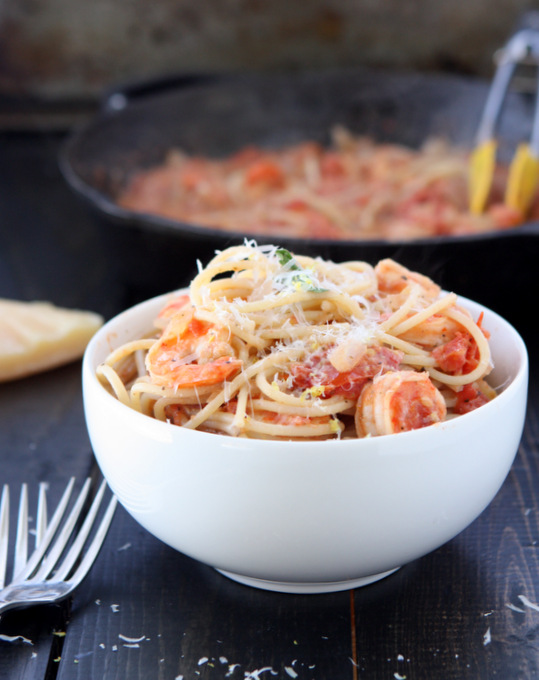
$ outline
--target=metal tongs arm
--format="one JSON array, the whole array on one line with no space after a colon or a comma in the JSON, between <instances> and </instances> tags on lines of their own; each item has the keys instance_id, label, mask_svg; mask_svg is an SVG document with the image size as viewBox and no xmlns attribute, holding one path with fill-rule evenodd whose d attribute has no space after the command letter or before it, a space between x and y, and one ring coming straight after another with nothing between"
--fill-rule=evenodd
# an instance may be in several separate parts
<instances>
[{"instance_id":1,"label":"metal tongs arm","mask_svg":"<svg viewBox=\"0 0 539 680\"><path fill-rule=\"evenodd\" d=\"M539 180L539 31L532 29L523 29L514 35L498 54L498 64L485 105L476 136L476 146L470 158L470 210L475 214L481 214L485 209L492 184L496 163L497 142L495 133L505 98L517 65L525 63L535 65L538 70L537 97L532 132L529 142L519 145L510 167L505 197L505 204L525 216L534 198Z\"/></svg>"}]
</instances>

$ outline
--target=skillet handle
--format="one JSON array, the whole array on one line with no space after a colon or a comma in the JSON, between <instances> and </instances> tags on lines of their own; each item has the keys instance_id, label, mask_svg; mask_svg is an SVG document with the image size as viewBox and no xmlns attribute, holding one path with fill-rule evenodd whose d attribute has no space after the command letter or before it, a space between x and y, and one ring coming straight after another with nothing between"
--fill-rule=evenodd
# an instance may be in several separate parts
<instances>
[{"instance_id":1,"label":"skillet handle","mask_svg":"<svg viewBox=\"0 0 539 680\"><path fill-rule=\"evenodd\" d=\"M225 76L212 73L186 73L168 75L156 78L126 82L122 84L118 84L105 91L101 101L101 108L104 113L116 112L124 109L131 101L164 93L169 90L178 90L204 84L223 78Z\"/></svg>"}]
</instances>

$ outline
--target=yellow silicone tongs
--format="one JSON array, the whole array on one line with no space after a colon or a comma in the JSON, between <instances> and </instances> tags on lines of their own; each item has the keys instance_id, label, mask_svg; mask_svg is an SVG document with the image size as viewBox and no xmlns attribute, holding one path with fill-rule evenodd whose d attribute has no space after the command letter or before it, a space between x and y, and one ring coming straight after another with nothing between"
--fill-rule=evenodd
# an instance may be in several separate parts
<instances>
[{"instance_id":1,"label":"yellow silicone tongs","mask_svg":"<svg viewBox=\"0 0 539 680\"><path fill-rule=\"evenodd\" d=\"M481 214L485 209L493 181L498 143L495 137L495 131L509 85L518 64L536 64L539 68L539 32L533 29L524 29L515 34L499 52L498 65L485 105L477 133L475 148L470 157L469 184L470 210L475 214ZM510 165L504 203L522 214L526 214L535 195L539 181L539 82L538 82L535 112L531 137L528 143L520 143Z\"/></svg>"}]
</instances>

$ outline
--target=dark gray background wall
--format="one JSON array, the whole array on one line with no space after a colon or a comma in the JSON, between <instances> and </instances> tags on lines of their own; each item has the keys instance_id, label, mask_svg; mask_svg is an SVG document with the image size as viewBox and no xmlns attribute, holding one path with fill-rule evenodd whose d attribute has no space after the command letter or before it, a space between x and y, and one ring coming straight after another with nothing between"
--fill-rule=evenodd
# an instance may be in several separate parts
<instances>
[{"instance_id":1,"label":"dark gray background wall","mask_svg":"<svg viewBox=\"0 0 539 680\"><path fill-rule=\"evenodd\" d=\"M115 82L181 71L294 68L361 64L434 70L450 70L491 76L493 52L503 44L523 11L539 7L539 2L526 0L0 0L0 93L18 96L34 95L46 99L72 99L93 97Z\"/></svg>"}]
</instances>

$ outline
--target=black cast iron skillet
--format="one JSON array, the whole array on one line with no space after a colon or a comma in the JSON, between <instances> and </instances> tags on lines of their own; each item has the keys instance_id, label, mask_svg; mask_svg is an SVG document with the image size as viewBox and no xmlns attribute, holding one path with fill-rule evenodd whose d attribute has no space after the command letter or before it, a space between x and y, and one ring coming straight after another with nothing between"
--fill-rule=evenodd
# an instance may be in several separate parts
<instances>
[{"instance_id":1,"label":"black cast iron skillet","mask_svg":"<svg viewBox=\"0 0 539 680\"><path fill-rule=\"evenodd\" d=\"M186 285L196 270L196 259L207 262L217 249L240 243L249 234L224 232L150 215L127 211L115 205L115 194L135 170L160 163L171 148L181 148L187 152L212 156L224 156L248 144L274 147L305 140L328 142L330 129L337 123L358 134L415 147L431 136L441 136L456 144L471 147L489 83L460 77L354 69L290 74L246 74L172 78L114 91L105 96L103 110L91 123L71 136L61 154L60 166L69 185L92 208L117 254L122 276L144 297ZM528 316L530 300L539 293L535 269L539 252L539 223L529 223L513 229L476 236L435 238L400 242L279 239L279 244L301 254L317 255L337 261L361 259L374 263L388 256L435 279L443 287L476 300L494 309L516 324ZM509 158L517 141L530 135L533 107L525 96L509 95L500 125L501 155ZM258 243L274 243L273 237L257 237Z\"/></svg>"}]
</instances>

